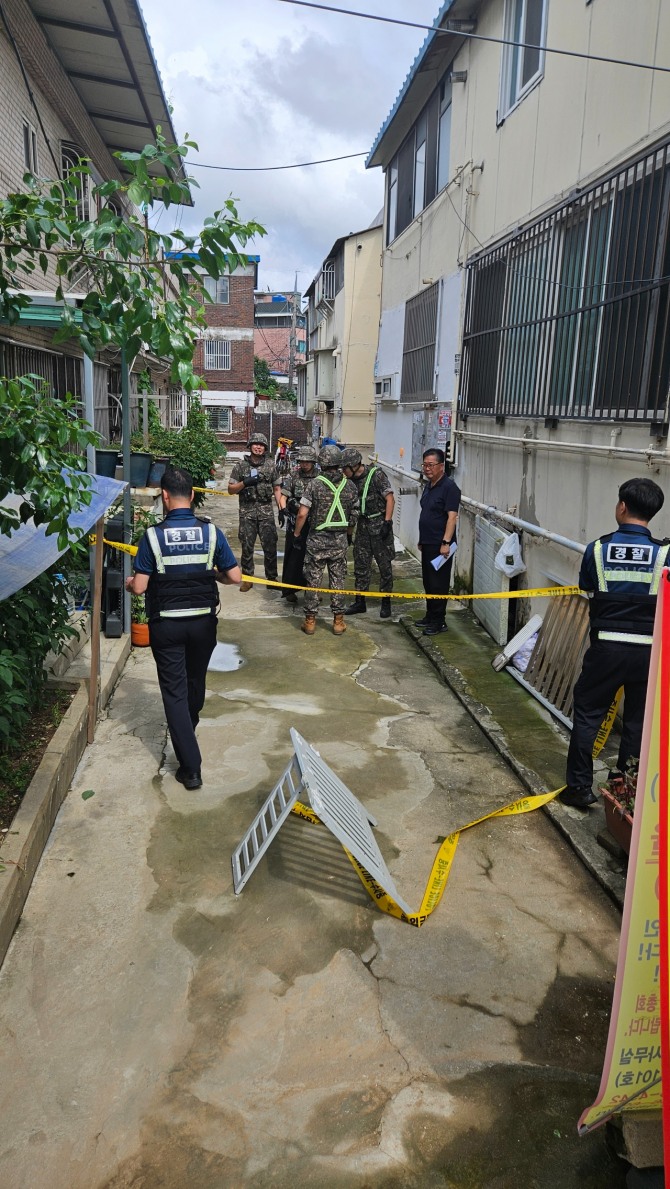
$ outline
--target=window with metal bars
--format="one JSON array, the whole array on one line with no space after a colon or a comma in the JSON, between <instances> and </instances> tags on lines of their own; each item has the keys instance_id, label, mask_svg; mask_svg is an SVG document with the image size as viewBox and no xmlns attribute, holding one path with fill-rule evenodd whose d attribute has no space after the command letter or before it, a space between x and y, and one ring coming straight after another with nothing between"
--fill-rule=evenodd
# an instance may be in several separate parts
<instances>
[{"instance_id":1,"label":"window with metal bars","mask_svg":"<svg viewBox=\"0 0 670 1189\"><path fill-rule=\"evenodd\" d=\"M626 420L666 420L670 378L670 147L668 143L604 178L469 264L460 405L465 413Z\"/></svg>"},{"instance_id":2,"label":"window with metal bars","mask_svg":"<svg viewBox=\"0 0 670 1189\"><path fill-rule=\"evenodd\" d=\"M215 406L208 406L207 413L210 427L214 432L223 433L230 433L232 429L232 411L230 407Z\"/></svg>"},{"instance_id":3,"label":"window with metal bars","mask_svg":"<svg viewBox=\"0 0 670 1189\"><path fill-rule=\"evenodd\" d=\"M231 366L231 344L229 340L219 339L206 339L204 342L204 364L205 370L230 370Z\"/></svg>"},{"instance_id":4,"label":"window with metal bars","mask_svg":"<svg viewBox=\"0 0 670 1189\"><path fill-rule=\"evenodd\" d=\"M401 401L410 402L422 402L434 399L435 356L439 283L435 283L411 299L406 303L401 388Z\"/></svg>"}]
</instances>

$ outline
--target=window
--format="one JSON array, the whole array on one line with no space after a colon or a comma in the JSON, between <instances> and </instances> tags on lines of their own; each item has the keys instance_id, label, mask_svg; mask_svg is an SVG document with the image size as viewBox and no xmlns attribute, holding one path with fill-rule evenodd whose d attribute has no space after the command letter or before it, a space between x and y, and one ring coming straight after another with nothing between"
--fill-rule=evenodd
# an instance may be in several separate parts
<instances>
[{"instance_id":1,"label":"window","mask_svg":"<svg viewBox=\"0 0 670 1189\"><path fill-rule=\"evenodd\" d=\"M505 15L505 39L512 42L525 44L507 44L503 48L501 87L501 103L499 115L501 119L518 103L532 86L541 78L544 71L544 49L546 34L546 17L548 0L507 0Z\"/></svg>"},{"instance_id":2,"label":"window","mask_svg":"<svg viewBox=\"0 0 670 1189\"><path fill-rule=\"evenodd\" d=\"M24 163L26 171L37 176L38 170L37 138L35 129L29 122L24 120L23 123L23 135Z\"/></svg>"},{"instance_id":3,"label":"window","mask_svg":"<svg viewBox=\"0 0 670 1189\"><path fill-rule=\"evenodd\" d=\"M78 215L80 219L87 220L92 216L92 205L90 191L91 178L87 175L82 176L78 171L85 163L79 150L73 145L63 144L61 148L61 171L63 180L70 183L74 186L78 203Z\"/></svg>"},{"instance_id":4,"label":"window","mask_svg":"<svg viewBox=\"0 0 670 1189\"><path fill-rule=\"evenodd\" d=\"M219 339L204 339L205 353L204 365L205 370L230 370L231 366L231 344L229 340Z\"/></svg>"},{"instance_id":5,"label":"window","mask_svg":"<svg viewBox=\"0 0 670 1189\"><path fill-rule=\"evenodd\" d=\"M420 402L433 400L434 396L435 353L439 283L435 283L420 293L406 303L401 388L401 401Z\"/></svg>"},{"instance_id":6,"label":"window","mask_svg":"<svg viewBox=\"0 0 670 1189\"><path fill-rule=\"evenodd\" d=\"M425 208L449 181L452 89L450 79L445 77L432 95L389 168L387 175L387 244L396 238Z\"/></svg>"},{"instance_id":7,"label":"window","mask_svg":"<svg viewBox=\"0 0 670 1189\"><path fill-rule=\"evenodd\" d=\"M211 430L218 433L229 434L232 430L232 412L230 407L212 406L206 406L209 423Z\"/></svg>"},{"instance_id":8,"label":"window","mask_svg":"<svg viewBox=\"0 0 670 1189\"><path fill-rule=\"evenodd\" d=\"M666 420L666 401L670 378L670 141L548 213L502 245L482 255L469 266L460 404L465 413L626 420Z\"/></svg>"},{"instance_id":9,"label":"window","mask_svg":"<svg viewBox=\"0 0 670 1189\"><path fill-rule=\"evenodd\" d=\"M225 276L217 279L210 277L203 277L203 287L213 303L220 304L229 304L229 277Z\"/></svg>"}]
</instances>

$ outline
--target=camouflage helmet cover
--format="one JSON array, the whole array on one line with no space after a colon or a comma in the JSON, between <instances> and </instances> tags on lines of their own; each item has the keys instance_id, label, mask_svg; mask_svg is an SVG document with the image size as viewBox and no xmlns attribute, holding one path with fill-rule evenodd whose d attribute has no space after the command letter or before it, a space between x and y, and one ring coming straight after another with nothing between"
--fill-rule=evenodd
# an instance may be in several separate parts
<instances>
[{"instance_id":1,"label":"camouflage helmet cover","mask_svg":"<svg viewBox=\"0 0 670 1189\"><path fill-rule=\"evenodd\" d=\"M267 437L261 433L253 433L249 438L248 445L257 444L261 444L267 449L269 445Z\"/></svg>"},{"instance_id":2,"label":"camouflage helmet cover","mask_svg":"<svg viewBox=\"0 0 670 1189\"><path fill-rule=\"evenodd\" d=\"M342 452L337 446L328 445L321 448L318 455L318 461L320 466L326 468L339 468L342 464Z\"/></svg>"},{"instance_id":3,"label":"camouflage helmet cover","mask_svg":"<svg viewBox=\"0 0 670 1189\"><path fill-rule=\"evenodd\" d=\"M298 462L302 461L306 462L317 463L317 454L314 447L307 445L303 445L298 448L296 454L296 458Z\"/></svg>"},{"instance_id":4,"label":"camouflage helmet cover","mask_svg":"<svg viewBox=\"0 0 670 1189\"><path fill-rule=\"evenodd\" d=\"M362 456L359 451L352 447L347 447L342 454L341 465L354 469L361 465L362 461Z\"/></svg>"}]
</instances>

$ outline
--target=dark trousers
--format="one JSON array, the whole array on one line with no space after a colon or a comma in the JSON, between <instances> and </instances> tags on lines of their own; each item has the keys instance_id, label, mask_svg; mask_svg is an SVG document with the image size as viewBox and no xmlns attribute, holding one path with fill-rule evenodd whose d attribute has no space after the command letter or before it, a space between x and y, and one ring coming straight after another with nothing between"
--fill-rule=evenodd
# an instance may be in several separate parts
<instances>
[{"instance_id":1,"label":"dark trousers","mask_svg":"<svg viewBox=\"0 0 670 1189\"><path fill-rule=\"evenodd\" d=\"M617 690L624 686L623 727L617 767L623 770L629 757L639 757L640 752L651 650L650 646L595 640L585 654L582 671L574 689L573 725L567 760L566 783L570 788L591 787L593 779L592 749L599 729Z\"/></svg>"},{"instance_id":2,"label":"dark trousers","mask_svg":"<svg viewBox=\"0 0 670 1189\"><path fill-rule=\"evenodd\" d=\"M295 542L294 533L295 521L287 521L287 528L284 547L284 552L281 581L290 584L301 586L305 585L303 569L307 536L307 531L304 527L299 541ZM283 591L282 596L290 592Z\"/></svg>"},{"instance_id":3,"label":"dark trousers","mask_svg":"<svg viewBox=\"0 0 670 1189\"><path fill-rule=\"evenodd\" d=\"M217 621L213 615L192 618L156 620L150 623L150 644L156 664L159 683L170 736L179 765L188 772L199 772L201 767L201 755L195 734L200 712L204 703L207 667L216 643Z\"/></svg>"},{"instance_id":4,"label":"dark trousers","mask_svg":"<svg viewBox=\"0 0 670 1189\"><path fill-rule=\"evenodd\" d=\"M440 544L421 544L422 581L425 593L433 595L447 595L449 591L452 563L453 559L449 559L437 572L430 563L435 558L440 554ZM444 625L447 605L447 600L430 598L426 602L426 618L432 623L439 625Z\"/></svg>"}]
</instances>

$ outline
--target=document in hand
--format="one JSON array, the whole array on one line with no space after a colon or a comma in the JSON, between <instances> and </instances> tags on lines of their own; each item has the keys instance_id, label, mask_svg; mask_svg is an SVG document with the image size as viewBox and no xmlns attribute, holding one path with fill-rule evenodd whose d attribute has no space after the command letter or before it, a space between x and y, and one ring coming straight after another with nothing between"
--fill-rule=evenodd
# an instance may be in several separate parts
<instances>
[{"instance_id":1,"label":"document in hand","mask_svg":"<svg viewBox=\"0 0 670 1189\"><path fill-rule=\"evenodd\" d=\"M448 555L439 554L437 557L432 560L431 564L436 571L437 571L449 560L453 557L457 549L457 543L451 542Z\"/></svg>"}]
</instances>

